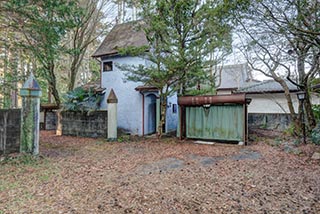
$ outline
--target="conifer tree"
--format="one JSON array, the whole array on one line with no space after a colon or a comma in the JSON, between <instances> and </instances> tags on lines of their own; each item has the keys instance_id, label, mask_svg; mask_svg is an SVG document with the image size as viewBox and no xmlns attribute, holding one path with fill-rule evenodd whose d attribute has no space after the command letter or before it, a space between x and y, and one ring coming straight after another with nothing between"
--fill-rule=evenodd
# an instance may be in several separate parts
<instances>
[{"instance_id":1,"label":"conifer tree","mask_svg":"<svg viewBox=\"0 0 320 214\"><path fill-rule=\"evenodd\" d=\"M231 45L231 27L228 19L229 15L230 4L222 1L205 1L191 0L187 1L181 0L140 0L140 6L142 11L141 16L144 22L143 26L149 45L149 52L145 55L151 63L147 66L127 67L126 70L129 70L128 79L135 81L141 81L148 85L156 86L160 90L161 110L161 120L158 129L159 136L161 136L166 113L167 97L177 92L181 95L185 95L191 89L201 82L208 81L213 82L213 79L209 79L210 75L207 69L208 64L218 62L209 62L209 54L216 51L225 52L229 52Z\"/></svg>"}]
</instances>

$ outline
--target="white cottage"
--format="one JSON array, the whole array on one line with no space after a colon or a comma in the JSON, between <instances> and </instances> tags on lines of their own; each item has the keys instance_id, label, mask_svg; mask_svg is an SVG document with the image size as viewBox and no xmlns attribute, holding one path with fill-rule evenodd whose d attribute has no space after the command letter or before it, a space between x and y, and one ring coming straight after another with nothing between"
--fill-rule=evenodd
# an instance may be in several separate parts
<instances>
[{"instance_id":1,"label":"white cottage","mask_svg":"<svg viewBox=\"0 0 320 214\"><path fill-rule=\"evenodd\" d=\"M142 65L147 66L151 63L145 56L124 56L119 54L119 49L130 47L141 47L148 46L148 42L144 33L141 27L141 22L134 21L136 22L123 23L115 26L106 37L100 46L92 56L101 60L101 87L106 89L104 100L101 103L101 109L106 110L108 109L106 99L111 89L113 89L118 99L118 127L132 134L145 135L155 133L157 125L160 119L160 106L159 93L157 88L150 86L146 86L139 82L134 82L126 80L126 71L121 70L118 66L121 65ZM176 131L178 113L177 112L177 96L169 97L168 99L166 122L164 129L165 132Z\"/></svg>"}]
</instances>

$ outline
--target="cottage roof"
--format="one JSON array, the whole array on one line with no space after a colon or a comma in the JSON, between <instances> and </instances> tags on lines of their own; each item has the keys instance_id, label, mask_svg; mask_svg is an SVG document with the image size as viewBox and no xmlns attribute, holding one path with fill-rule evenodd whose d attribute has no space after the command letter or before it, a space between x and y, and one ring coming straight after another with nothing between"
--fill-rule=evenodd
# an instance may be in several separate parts
<instances>
[{"instance_id":1,"label":"cottage roof","mask_svg":"<svg viewBox=\"0 0 320 214\"><path fill-rule=\"evenodd\" d=\"M97 57L114 55L118 54L118 52L120 48L132 47L140 47L147 46L148 42L145 34L142 28L143 22L141 21L132 21L134 22L130 22L116 25L108 34L105 38L104 40L99 47L92 56L93 57Z\"/></svg>"},{"instance_id":2,"label":"cottage roof","mask_svg":"<svg viewBox=\"0 0 320 214\"><path fill-rule=\"evenodd\" d=\"M240 88L234 92L237 93L249 93L253 94L258 93L280 93L284 92L284 91L281 85L277 82L273 80L267 80L245 87ZM290 92L294 92L298 91L298 87L293 84L289 81L285 80L287 85L289 88Z\"/></svg>"}]
</instances>

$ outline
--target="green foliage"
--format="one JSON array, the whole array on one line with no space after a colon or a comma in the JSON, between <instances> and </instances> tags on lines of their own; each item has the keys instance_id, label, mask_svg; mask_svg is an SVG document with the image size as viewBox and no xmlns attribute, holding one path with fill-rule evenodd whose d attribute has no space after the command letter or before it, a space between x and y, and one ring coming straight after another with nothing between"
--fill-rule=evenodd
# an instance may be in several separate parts
<instances>
[{"instance_id":1,"label":"green foliage","mask_svg":"<svg viewBox=\"0 0 320 214\"><path fill-rule=\"evenodd\" d=\"M315 118L318 124L319 122L320 124L320 105L314 104L316 105L312 105L312 110Z\"/></svg>"},{"instance_id":2,"label":"green foliage","mask_svg":"<svg viewBox=\"0 0 320 214\"><path fill-rule=\"evenodd\" d=\"M117 140L118 142L123 143L130 142L130 136L128 135L121 135Z\"/></svg>"},{"instance_id":3,"label":"green foliage","mask_svg":"<svg viewBox=\"0 0 320 214\"><path fill-rule=\"evenodd\" d=\"M78 87L71 91L65 94L65 101L63 104L63 109L69 111L75 111L88 112L97 110L99 108L101 100L102 100L103 94L96 93L93 88L89 88L88 91L81 87Z\"/></svg>"},{"instance_id":4,"label":"green foliage","mask_svg":"<svg viewBox=\"0 0 320 214\"><path fill-rule=\"evenodd\" d=\"M165 122L166 104L167 97L178 91L184 96L189 88L189 93L205 93L208 91L196 91L191 89L201 83L208 81L208 75L211 71L212 65L219 63L212 57L214 53L222 53L222 56L231 50L231 26L228 20L230 6L226 1L212 0L214 1L182 0L140 0L143 21L139 27L144 30L149 44L149 51L142 54L151 62L145 66L131 66L122 67L122 70L128 70L127 76L129 80L142 82L146 85L150 85L159 88L161 104L161 120L158 127L158 136L161 136L162 131L162 127ZM145 47L141 49L129 48L120 51L124 54L138 55Z\"/></svg>"},{"instance_id":5,"label":"green foliage","mask_svg":"<svg viewBox=\"0 0 320 214\"><path fill-rule=\"evenodd\" d=\"M150 85L158 88L160 92L161 106L161 120L158 129L159 136L161 136L161 132L166 112L166 98L174 93L178 91L184 96L188 89L194 88L198 84L207 81L207 77L211 66L219 62L212 59L212 53L219 53L223 55L230 52L231 48L231 26L228 20L230 6L227 1L205 1L191 0L187 1L183 0L140 0L142 21L139 27L144 30L149 44L149 51L142 54L151 62L145 66L121 66L120 69L128 71L127 75L129 80L142 82L146 85ZM129 47L121 51L122 54L139 55L144 48L140 49ZM192 92L190 93L197 93L205 91Z\"/></svg>"},{"instance_id":6,"label":"green foliage","mask_svg":"<svg viewBox=\"0 0 320 214\"><path fill-rule=\"evenodd\" d=\"M196 89L190 89L192 90L187 90L185 94L193 96L202 95L210 95L214 94L212 89L198 89L200 90Z\"/></svg>"},{"instance_id":7,"label":"green foliage","mask_svg":"<svg viewBox=\"0 0 320 214\"><path fill-rule=\"evenodd\" d=\"M227 3L215 1L211 1L207 3L195 0L186 1L182 0L159 0L155 1L149 0L141 0L142 10L142 16L145 23L141 26L145 31L150 47L150 51L146 53L147 57L153 64L148 66L148 68L138 67L131 69L128 75L130 80L136 81L141 81L147 84L155 86L161 89L167 86L175 89L171 92L167 91L168 95L177 89L183 87L182 94L186 93L185 89L194 87L197 83L207 81L207 66L216 62L212 60L207 60L210 53L215 52L229 52L231 49L231 27L227 21L228 15L227 11L228 7ZM121 50L123 54L131 54L136 55L140 53L141 49L137 50L130 47L125 50Z\"/></svg>"},{"instance_id":8,"label":"green foliage","mask_svg":"<svg viewBox=\"0 0 320 214\"><path fill-rule=\"evenodd\" d=\"M318 122L318 125L312 130L311 135L311 139L314 144L320 145L320 125Z\"/></svg>"},{"instance_id":9,"label":"green foliage","mask_svg":"<svg viewBox=\"0 0 320 214\"><path fill-rule=\"evenodd\" d=\"M12 47L7 43L8 39L9 41L13 35L9 35L10 38L5 38L2 40L0 40L0 46L2 49L2 53L0 56L0 94L4 97L0 98L0 108L8 108L17 107L15 102L13 102L12 97L13 92L18 94L18 82L19 82L23 79L23 75L20 74L18 70L18 57L10 53L18 51L16 47Z\"/></svg>"},{"instance_id":10,"label":"green foliage","mask_svg":"<svg viewBox=\"0 0 320 214\"><path fill-rule=\"evenodd\" d=\"M145 53L149 48L148 46L144 46L138 47L131 46L129 47L123 48L119 48L118 52L119 52L120 55L125 56L129 55L130 56L138 56Z\"/></svg>"},{"instance_id":11,"label":"green foliage","mask_svg":"<svg viewBox=\"0 0 320 214\"><path fill-rule=\"evenodd\" d=\"M290 126L283 132L286 134L291 135L289 136L294 136L296 134L295 130L296 132L295 127L295 125L294 124L290 124Z\"/></svg>"},{"instance_id":12,"label":"green foliage","mask_svg":"<svg viewBox=\"0 0 320 214\"><path fill-rule=\"evenodd\" d=\"M97 81L100 77L100 63L97 62L97 60L91 58L89 61L89 68L92 75L91 80L93 82Z\"/></svg>"},{"instance_id":13,"label":"green foliage","mask_svg":"<svg viewBox=\"0 0 320 214\"><path fill-rule=\"evenodd\" d=\"M39 160L39 158L30 154L23 154L16 157L14 157L6 156L5 159L0 163L4 164L17 165L17 166L22 165L31 165L33 166L38 164Z\"/></svg>"},{"instance_id":14,"label":"green foliage","mask_svg":"<svg viewBox=\"0 0 320 214\"><path fill-rule=\"evenodd\" d=\"M48 0L42 1L20 0L8 0L2 5L8 16L13 16L17 17L10 25L12 29L17 32L22 32L23 39L17 40L15 45L31 53L36 60L41 66L37 69L38 75L46 79L53 95L58 105L60 104L60 97L56 84L55 64L62 52L66 51L64 47L62 46L61 41L69 30L76 26L77 22L77 16L81 16L82 12L77 5L78 1L74 0L67 1L65 0Z\"/></svg>"}]
</instances>

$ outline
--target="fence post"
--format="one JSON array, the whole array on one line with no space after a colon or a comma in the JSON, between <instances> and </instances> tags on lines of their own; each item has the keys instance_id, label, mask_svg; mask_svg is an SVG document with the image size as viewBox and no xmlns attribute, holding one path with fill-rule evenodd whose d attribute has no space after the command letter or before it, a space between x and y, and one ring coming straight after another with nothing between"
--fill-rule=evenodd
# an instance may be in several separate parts
<instances>
[{"instance_id":1,"label":"fence post","mask_svg":"<svg viewBox=\"0 0 320 214\"><path fill-rule=\"evenodd\" d=\"M113 141L115 141L117 138L117 106L118 100L114 91L112 88L107 99L108 109L108 119L107 117L108 125L108 140Z\"/></svg>"},{"instance_id":2,"label":"fence post","mask_svg":"<svg viewBox=\"0 0 320 214\"><path fill-rule=\"evenodd\" d=\"M60 108L57 112L57 119L56 134L57 136L61 136L62 134L62 122L61 124L62 118L62 111Z\"/></svg>"},{"instance_id":3,"label":"fence post","mask_svg":"<svg viewBox=\"0 0 320 214\"><path fill-rule=\"evenodd\" d=\"M38 83L35 79L34 75L31 73L28 79L20 90L20 94L22 98L22 116L21 135L20 152L30 153L34 155L39 155L39 135L40 113L40 104L41 90Z\"/></svg>"}]
</instances>

